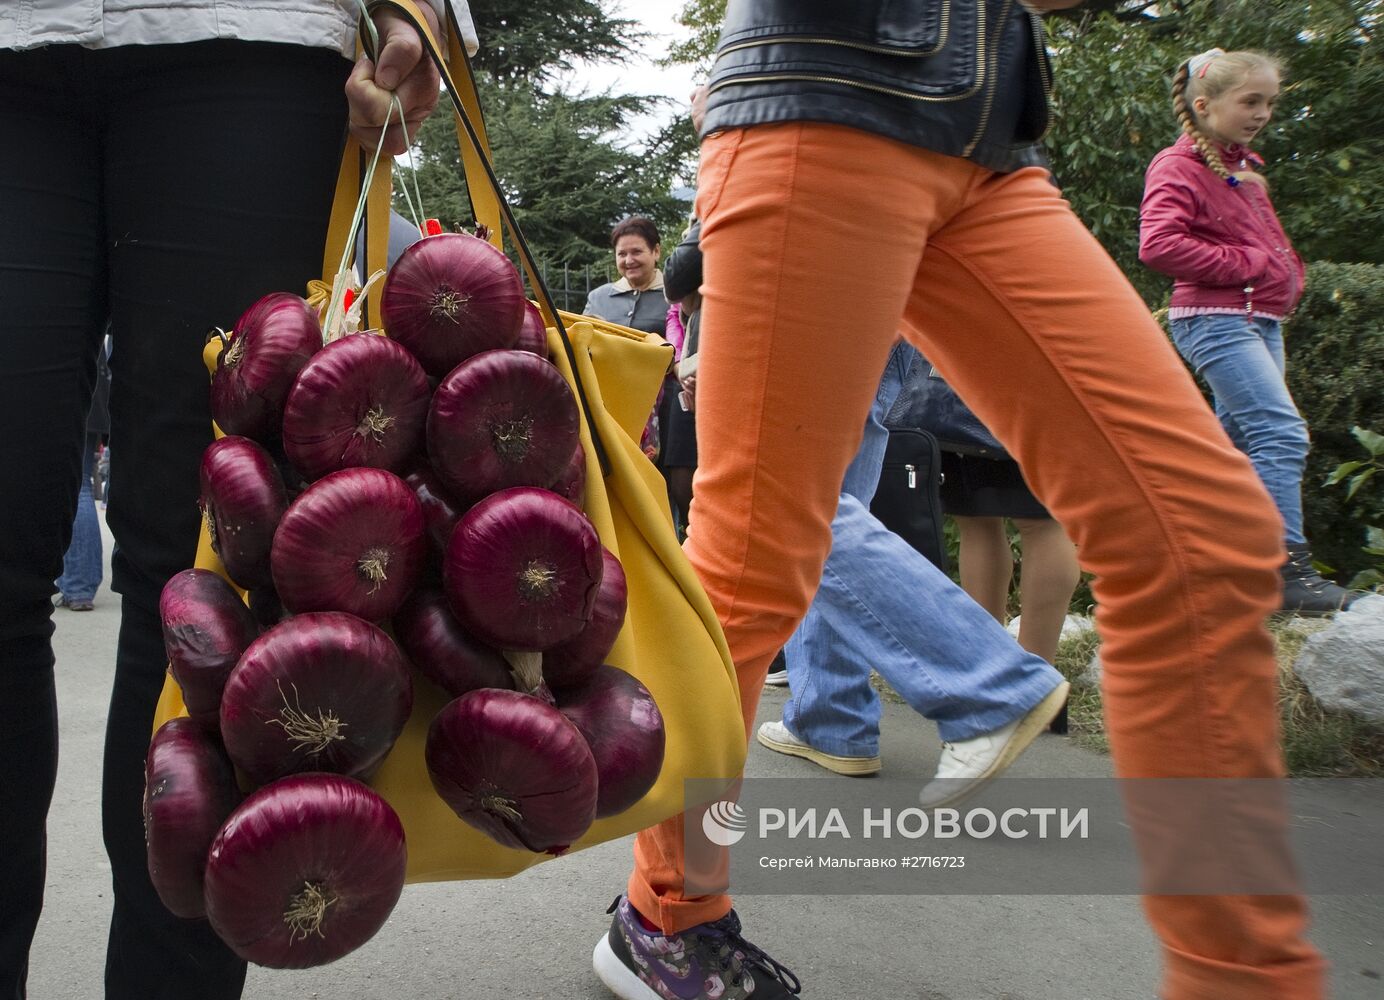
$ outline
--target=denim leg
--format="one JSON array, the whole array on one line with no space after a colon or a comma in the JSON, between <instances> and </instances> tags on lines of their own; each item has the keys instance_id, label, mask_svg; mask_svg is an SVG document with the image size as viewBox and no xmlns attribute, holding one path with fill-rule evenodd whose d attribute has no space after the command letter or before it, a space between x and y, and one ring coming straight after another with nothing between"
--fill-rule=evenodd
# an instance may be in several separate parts
<instances>
[{"instance_id":1,"label":"denim leg","mask_svg":"<svg viewBox=\"0 0 1384 1000\"><path fill-rule=\"evenodd\" d=\"M1289 545L1304 545L1301 482L1310 445L1307 428L1294 403L1285 382L1283 345L1280 324L1268 319L1214 314L1175 320L1172 324L1173 339L1180 353L1208 383L1216 400L1217 412L1237 447L1246 453L1284 520L1285 541Z\"/></svg>"},{"instance_id":2,"label":"denim leg","mask_svg":"<svg viewBox=\"0 0 1384 1000\"><path fill-rule=\"evenodd\" d=\"M867 505L877 485L888 435L881 420L897 396L915 352L894 349L865 429L864 441L845 478L844 490L832 527L833 546L811 609L785 648L791 695L784 708L783 723L794 735L821 750L843 756L872 756L878 753L879 699L869 682L872 667L918 712L937 722L943 740L962 740L991 731L1023 715L1057 685L1061 676L1041 659L1027 653L950 579L869 513Z\"/></svg>"},{"instance_id":3,"label":"denim leg","mask_svg":"<svg viewBox=\"0 0 1384 1000\"><path fill-rule=\"evenodd\" d=\"M89 447L84 459L83 477L78 497L76 516L74 520L72 538L64 558L62 575L56 582L57 589L64 597L74 601L92 601L101 584L103 572L103 549L101 531L93 497L91 481L94 459L94 446L88 441Z\"/></svg>"}]
</instances>

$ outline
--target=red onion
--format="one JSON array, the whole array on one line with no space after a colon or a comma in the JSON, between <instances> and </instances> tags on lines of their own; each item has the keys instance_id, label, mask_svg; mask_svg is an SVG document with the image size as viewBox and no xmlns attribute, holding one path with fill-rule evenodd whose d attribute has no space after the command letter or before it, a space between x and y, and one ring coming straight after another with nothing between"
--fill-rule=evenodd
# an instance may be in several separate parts
<instances>
[{"instance_id":1,"label":"red onion","mask_svg":"<svg viewBox=\"0 0 1384 1000\"><path fill-rule=\"evenodd\" d=\"M354 776L367 775L390 751L412 709L412 682L406 661L388 635L374 625L342 612L321 612L295 616L274 627L250 645L227 681L220 709L221 732L232 761L258 783L305 771L327 771Z\"/></svg>"},{"instance_id":2,"label":"red onion","mask_svg":"<svg viewBox=\"0 0 1384 1000\"><path fill-rule=\"evenodd\" d=\"M454 698L475 689L488 687L514 689L514 681L507 662L501 654L472 637L453 615L441 590L418 588L393 618L395 635L411 661L426 676Z\"/></svg>"},{"instance_id":3,"label":"red onion","mask_svg":"<svg viewBox=\"0 0 1384 1000\"><path fill-rule=\"evenodd\" d=\"M172 576L161 591L159 608L166 651L174 678L181 689L189 714L200 720L216 720L225 681L242 654L260 631L250 610L228 583L215 573L201 569L188 569Z\"/></svg>"},{"instance_id":4,"label":"red onion","mask_svg":"<svg viewBox=\"0 0 1384 1000\"><path fill-rule=\"evenodd\" d=\"M665 748L665 730L662 715L648 689L630 674L613 666L601 665L583 687L559 693L558 707L576 726L591 749L599 776L599 787L596 818L604 818L623 812L644 797L657 781L663 763Z\"/></svg>"},{"instance_id":5,"label":"red onion","mask_svg":"<svg viewBox=\"0 0 1384 1000\"><path fill-rule=\"evenodd\" d=\"M152 738L146 757L143 809L149 876L161 901L175 916L190 919L204 916L203 878L208 849L221 825L240 799L232 766L213 731L189 718L175 718L165 723Z\"/></svg>"},{"instance_id":6,"label":"red onion","mask_svg":"<svg viewBox=\"0 0 1384 1000\"><path fill-rule=\"evenodd\" d=\"M523 320L518 338L513 349L529 352L545 359L549 357L545 324L540 311L532 302L526 300Z\"/></svg>"},{"instance_id":7,"label":"red onion","mask_svg":"<svg viewBox=\"0 0 1384 1000\"><path fill-rule=\"evenodd\" d=\"M412 488L420 503L429 539L437 553L444 552L453 529L460 518L463 510L447 493L446 489L431 468L425 464L419 463L405 476L405 482Z\"/></svg>"},{"instance_id":8,"label":"red onion","mask_svg":"<svg viewBox=\"0 0 1384 1000\"><path fill-rule=\"evenodd\" d=\"M519 333L524 313L523 284L515 267L503 253L484 240L469 235L445 233L424 238L406 249L398 258L384 282L381 305L386 332L415 355L429 374L440 377L468 358L484 351L513 347Z\"/></svg>"},{"instance_id":9,"label":"red onion","mask_svg":"<svg viewBox=\"0 0 1384 1000\"><path fill-rule=\"evenodd\" d=\"M567 466L550 488L561 496L579 506L583 505L586 474L586 462L584 450L579 441Z\"/></svg>"},{"instance_id":10,"label":"red onion","mask_svg":"<svg viewBox=\"0 0 1384 1000\"><path fill-rule=\"evenodd\" d=\"M597 769L592 753L576 727L556 709L535 697L512 691L481 689L462 696L443 707L431 724L425 753L434 789L461 818L504 846L560 855L588 829L594 818L597 798Z\"/></svg>"},{"instance_id":11,"label":"red onion","mask_svg":"<svg viewBox=\"0 0 1384 1000\"><path fill-rule=\"evenodd\" d=\"M377 793L358 781L334 775L314 774L284 778L255 792L231 815L212 843L207 858L205 885L207 915L216 934L242 959L272 968L306 968L329 963L360 947L382 927L397 902L404 883L407 856L403 828L395 812Z\"/></svg>"},{"instance_id":12,"label":"red onion","mask_svg":"<svg viewBox=\"0 0 1384 1000\"><path fill-rule=\"evenodd\" d=\"M284 402L295 377L306 362L322 345L322 330L316 314L303 299L287 292L268 294L256 302L238 319L228 348L220 354L211 382L211 407L213 419L224 433L248 436L263 442L278 438Z\"/></svg>"},{"instance_id":13,"label":"red onion","mask_svg":"<svg viewBox=\"0 0 1384 1000\"><path fill-rule=\"evenodd\" d=\"M275 531L285 510L287 500L282 479L272 457L263 447L246 437L228 436L212 442L204 452L200 467L201 505L214 551L219 555L230 577L243 588L253 588L270 583L270 550Z\"/></svg>"},{"instance_id":14,"label":"red onion","mask_svg":"<svg viewBox=\"0 0 1384 1000\"><path fill-rule=\"evenodd\" d=\"M545 679L552 688L577 686L585 683L606 660L624 624L627 607L627 586L623 569L618 559L609 550L602 548L603 572L601 582L589 622L574 638L543 653L542 671Z\"/></svg>"},{"instance_id":15,"label":"red onion","mask_svg":"<svg viewBox=\"0 0 1384 1000\"><path fill-rule=\"evenodd\" d=\"M578 409L572 392L554 365L529 353L518 351L492 351L475 357L458 366L441 383L434 394L427 421L428 451L433 469L458 499L473 502L495 491L514 486L550 487L567 467L579 442Z\"/></svg>"},{"instance_id":16,"label":"red onion","mask_svg":"<svg viewBox=\"0 0 1384 1000\"><path fill-rule=\"evenodd\" d=\"M590 619L603 574L602 547L593 526L576 506L547 490L520 487L499 492L483 500L463 516L452 535L444 561L444 580L448 599L463 624L480 639L501 650L541 651L566 641L582 630Z\"/></svg>"},{"instance_id":17,"label":"red onion","mask_svg":"<svg viewBox=\"0 0 1384 1000\"><path fill-rule=\"evenodd\" d=\"M288 395L283 415L283 441L286 455L310 481L345 467L371 467L399 471L422 441L430 394L428 379L419 364L403 346L372 332L349 335L323 347L301 370Z\"/></svg>"},{"instance_id":18,"label":"red onion","mask_svg":"<svg viewBox=\"0 0 1384 1000\"><path fill-rule=\"evenodd\" d=\"M285 607L292 612L342 610L374 622L389 617L396 611L417 580L425 554L423 515L416 496L400 478L384 470L357 468L332 473L312 485L288 508L275 534L271 558L274 584Z\"/></svg>"}]
</instances>

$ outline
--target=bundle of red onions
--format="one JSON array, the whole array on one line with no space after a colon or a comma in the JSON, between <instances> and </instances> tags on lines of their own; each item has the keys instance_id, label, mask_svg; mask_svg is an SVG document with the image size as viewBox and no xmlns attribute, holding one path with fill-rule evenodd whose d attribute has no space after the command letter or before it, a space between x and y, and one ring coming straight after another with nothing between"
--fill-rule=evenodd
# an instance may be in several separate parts
<instances>
[{"instance_id":1,"label":"bundle of red onions","mask_svg":"<svg viewBox=\"0 0 1384 1000\"><path fill-rule=\"evenodd\" d=\"M487 241L468 235L444 233L419 240L402 253L386 277L381 305L384 324L389 336L413 352L430 376L442 377L467 358L488 350L511 348L518 338L526 304L520 275L506 256Z\"/></svg>"},{"instance_id":2,"label":"bundle of red onions","mask_svg":"<svg viewBox=\"0 0 1384 1000\"><path fill-rule=\"evenodd\" d=\"M454 698L430 723L425 758L434 788L462 820L508 847L560 855L599 818L624 811L648 793L663 766L663 721L647 687L605 663L626 618L627 586L623 569L582 511L587 471L575 395L548 357L545 326L509 259L482 239L442 234L423 239L400 258L383 286L384 332L349 335L322 347L319 320L296 295L267 295L242 315L213 380L213 411L226 436L205 450L201 497L213 545L244 598L215 573L193 569L170 578L159 604L170 665L191 717L164 725L150 746L146 803L151 876L166 906L181 916L207 915L215 931L244 959L273 967L307 967L336 959L374 935L398 899L406 867L402 827L392 809L364 784L394 747L414 707L414 670ZM232 764L243 780L261 786L241 805Z\"/></svg>"},{"instance_id":3,"label":"bundle of red onions","mask_svg":"<svg viewBox=\"0 0 1384 1000\"><path fill-rule=\"evenodd\" d=\"M322 344L322 330L316 314L299 296L280 292L266 295L251 306L237 321L228 346L219 357L211 385L212 418L225 434L242 435L266 442L277 438L285 399L296 375Z\"/></svg>"},{"instance_id":4,"label":"bundle of red onions","mask_svg":"<svg viewBox=\"0 0 1384 1000\"><path fill-rule=\"evenodd\" d=\"M407 860L404 831L396 813L377 793L358 781L338 775L306 774L283 778L258 790L234 811L217 834L206 857L205 886L206 913L214 930L242 959L273 968L306 968L333 962L368 941L386 921L402 891Z\"/></svg>"}]
</instances>

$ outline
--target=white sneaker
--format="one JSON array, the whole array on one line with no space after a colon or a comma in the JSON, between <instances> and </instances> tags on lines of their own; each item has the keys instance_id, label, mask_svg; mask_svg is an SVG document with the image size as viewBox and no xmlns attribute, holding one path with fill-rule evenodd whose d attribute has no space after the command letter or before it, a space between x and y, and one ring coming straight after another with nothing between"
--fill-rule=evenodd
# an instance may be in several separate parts
<instances>
[{"instance_id":1,"label":"white sneaker","mask_svg":"<svg viewBox=\"0 0 1384 1000\"><path fill-rule=\"evenodd\" d=\"M1006 770L1048 725L1066 703L1070 685L1063 681L1025 715L997 730L963 741L943 743L943 750L935 777L920 791L920 803L925 808L936 808L952 804L975 793L983 784Z\"/></svg>"},{"instance_id":2,"label":"white sneaker","mask_svg":"<svg viewBox=\"0 0 1384 1000\"><path fill-rule=\"evenodd\" d=\"M777 752L806 759L835 773L850 776L870 775L881 771L881 762L879 756L839 756L820 751L794 736L780 721L765 722L757 732L757 739L764 746Z\"/></svg>"},{"instance_id":3,"label":"white sneaker","mask_svg":"<svg viewBox=\"0 0 1384 1000\"><path fill-rule=\"evenodd\" d=\"M789 683L787 669L783 669L775 670L768 673L764 681L765 685L779 687L786 687Z\"/></svg>"}]
</instances>

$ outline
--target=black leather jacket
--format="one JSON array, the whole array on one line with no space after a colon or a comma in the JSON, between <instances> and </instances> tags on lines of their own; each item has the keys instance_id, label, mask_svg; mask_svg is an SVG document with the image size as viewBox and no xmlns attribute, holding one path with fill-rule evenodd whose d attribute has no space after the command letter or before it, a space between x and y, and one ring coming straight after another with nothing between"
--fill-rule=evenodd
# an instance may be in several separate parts
<instances>
[{"instance_id":1,"label":"black leather jacket","mask_svg":"<svg viewBox=\"0 0 1384 1000\"><path fill-rule=\"evenodd\" d=\"M1037 144L1049 128L1048 92L1051 75L1041 22L1014 0L730 0L710 83L704 133L769 123L806 120L847 125L949 155L965 157L997 172L1043 162Z\"/></svg>"}]
</instances>

